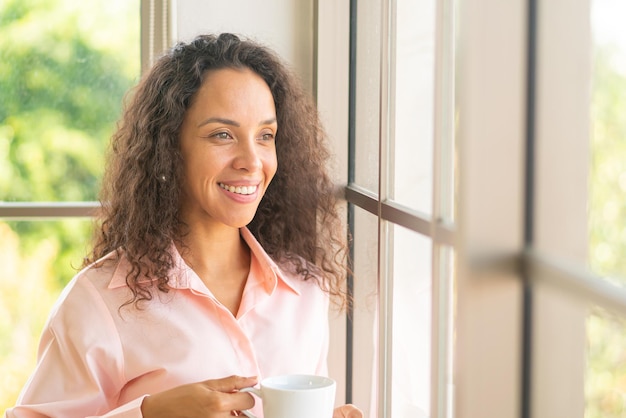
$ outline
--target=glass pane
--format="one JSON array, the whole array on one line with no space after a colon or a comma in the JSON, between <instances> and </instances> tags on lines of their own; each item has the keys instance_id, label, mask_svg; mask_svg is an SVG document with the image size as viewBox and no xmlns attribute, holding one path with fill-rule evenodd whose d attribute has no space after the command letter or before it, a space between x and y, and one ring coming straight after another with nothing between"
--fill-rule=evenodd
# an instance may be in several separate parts
<instances>
[{"instance_id":1,"label":"glass pane","mask_svg":"<svg viewBox=\"0 0 626 418\"><path fill-rule=\"evenodd\" d=\"M430 239L402 227L393 226L393 299L392 386L392 411L391 416L425 418L430 416L431 336L431 259L432 247Z\"/></svg>"},{"instance_id":2,"label":"glass pane","mask_svg":"<svg viewBox=\"0 0 626 418\"><path fill-rule=\"evenodd\" d=\"M378 192L380 113L380 60L381 32L380 28L381 16L381 7L379 2L359 2L357 9L356 88L355 131L356 140L355 149L355 183L377 194Z\"/></svg>"},{"instance_id":3,"label":"glass pane","mask_svg":"<svg viewBox=\"0 0 626 418\"><path fill-rule=\"evenodd\" d=\"M354 320L353 387L353 403L359 406L364 411L365 417L376 417L377 405L377 374L378 352L377 348L378 340L378 293L377 289L378 249L377 239L378 223L377 217L355 206L354 255Z\"/></svg>"},{"instance_id":4,"label":"glass pane","mask_svg":"<svg viewBox=\"0 0 626 418\"><path fill-rule=\"evenodd\" d=\"M433 156L434 96L435 42L435 0L417 2L409 0L397 0L395 67L395 140L393 156L396 160L390 166L393 170L393 199L404 205L428 214L432 212Z\"/></svg>"},{"instance_id":5,"label":"glass pane","mask_svg":"<svg viewBox=\"0 0 626 418\"><path fill-rule=\"evenodd\" d=\"M626 78L626 34L621 16L626 10L626 3L620 0L592 0L593 63L593 76L591 114L591 169L589 215L590 225L590 260L592 268L600 275L626 278L626 272L626 229L626 142ZM614 279L623 283L625 279Z\"/></svg>"},{"instance_id":6,"label":"glass pane","mask_svg":"<svg viewBox=\"0 0 626 418\"><path fill-rule=\"evenodd\" d=\"M0 222L0 314L0 369L2 373L0 380L0 410L2 411L15 404L18 394L35 367L36 353L39 337L52 305L62 289L81 266L91 235L92 221L87 219L68 219L61 221Z\"/></svg>"},{"instance_id":7,"label":"glass pane","mask_svg":"<svg viewBox=\"0 0 626 418\"><path fill-rule=\"evenodd\" d=\"M626 34L621 16L626 15L626 4L621 0L591 0L591 19L593 43L593 75L591 111L591 168L590 179L589 224L590 265L595 272L622 286L626 283L626 260L623 255L626 251L626 175L626 103ZM622 417L626 412L626 369L623 354L626 350L626 321L622 318L595 307L587 319L587 371L585 376L586 418L607 418Z\"/></svg>"},{"instance_id":8,"label":"glass pane","mask_svg":"<svg viewBox=\"0 0 626 418\"><path fill-rule=\"evenodd\" d=\"M587 352L587 370L585 382L586 401L585 418L613 418L624 417L626 413L626 363L623 358L626 351L626 319L595 307L588 317L586 326L588 343Z\"/></svg>"},{"instance_id":9,"label":"glass pane","mask_svg":"<svg viewBox=\"0 0 626 418\"><path fill-rule=\"evenodd\" d=\"M95 200L102 171L104 151L119 115L123 96L129 87L136 82L140 69L139 37L140 31L139 0L7 0L0 3L0 201L78 201Z\"/></svg>"}]
</instances>

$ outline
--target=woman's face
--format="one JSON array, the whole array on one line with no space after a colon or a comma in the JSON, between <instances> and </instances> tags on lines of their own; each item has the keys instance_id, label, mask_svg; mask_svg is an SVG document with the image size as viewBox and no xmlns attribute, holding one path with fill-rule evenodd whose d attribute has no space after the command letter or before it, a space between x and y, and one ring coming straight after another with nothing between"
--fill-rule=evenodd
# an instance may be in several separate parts
<instances>
[{"instance_id":1,"label":"woman's face","mask_svg":"<svg viewBox=\"0 0 626 418\"><path fill-rule=\"evenodd\" d=\"M247 225L252 219L265 192L277 169L275 138L277 127L275 104L269 87L260 76L248 69L219 69L208 73L182 123L180 141L185 173L181 206L182 217L189 226L199 222L225 225L237 228Z\"/></svg>"}]
</instances>

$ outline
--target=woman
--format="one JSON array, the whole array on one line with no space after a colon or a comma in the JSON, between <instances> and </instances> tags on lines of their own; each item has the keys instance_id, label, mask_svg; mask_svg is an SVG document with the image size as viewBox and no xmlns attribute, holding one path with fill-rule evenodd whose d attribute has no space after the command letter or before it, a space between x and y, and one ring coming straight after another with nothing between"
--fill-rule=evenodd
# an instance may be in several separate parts
<instances>
[{"instance_id":1,"label":"woman","mask_svg":"<svg viewBox=\"0 0 626 418\"><path fill-rule=\"evenodd\" d=\"M157 62L135 90L114 137L101 194L102 220L93 250L82 271L70 282L53 310L42 335L37 368L7 417L224 417L248 408L263 416L251 395L237 390L257 384L262 377L290 373L327 374L329 299L345 303L343 292L345 247L340 222L334 207L333 188L324 166L328 155L323 142L323 133L313 104L271 50L229 34L199 37L188 44L179 44ZM351 404L335 409L335 417L358 418L363 414Z\"/></svg>"}]
</instances>

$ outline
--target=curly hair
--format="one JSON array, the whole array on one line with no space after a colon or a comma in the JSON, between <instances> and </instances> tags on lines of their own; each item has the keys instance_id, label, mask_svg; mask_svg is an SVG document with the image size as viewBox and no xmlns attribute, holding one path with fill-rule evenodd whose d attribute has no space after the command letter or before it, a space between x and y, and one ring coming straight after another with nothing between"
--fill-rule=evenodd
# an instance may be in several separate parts
<instances>
[{"instance_id":1,"label":"curly hair","mask_svg":"<svg viewBox=\"0 0 626 418\"><path fill-rule=\"evenodd\" d=\"M228 68L253 70L267 83L274 99L279 129L276 136L277 172L248 227L269 255L277 261L286 262L305 280L313 279L344 308L347 302L344 287L347 272L346 262L347 252L345 232L337 212L333 185L326 168L329 153L324 132L314 103L290 71L271 50L251 40L241 39L234 34L200 35L188 43L179 43L158 60L133 91L112 140L100 196L102 209L92 251L84 264L89 265L112 251L123 252L132 266L125 280L134 295L128 304L152 299L152 289L168 292L169 275L174 265L174 258L170 252L172 243L181 243L186 233L186 225L181 221L179 210L181 185L184 177L179 134L184 117L208 71ZM138 280L143 275L152 278L150 282Z\"/></svg>"}]
</instances>

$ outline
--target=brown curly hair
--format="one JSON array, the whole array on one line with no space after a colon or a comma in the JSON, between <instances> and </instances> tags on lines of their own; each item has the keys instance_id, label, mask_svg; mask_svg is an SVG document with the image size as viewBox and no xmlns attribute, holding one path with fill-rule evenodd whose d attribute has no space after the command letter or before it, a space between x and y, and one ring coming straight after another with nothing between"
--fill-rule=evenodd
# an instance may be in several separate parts
<instances>
[{"instance_id":1,"label":"brown curly hair","mask_svg":"<svg viewBox=\"0 0 626 418\"><path fill-rule=\"evenodd\" d=\"M346 306L345 281L347 273L345 231L337 212L333 184L325 170L329 155L326 140L315 105L289 70L271 50L251 40L241 39L234 34L200 35L188 43L179 43L159 59L135 88L111 141L111 148L100 197L102 210L92 252L85 262L86 266L113 251L123 252L132 267L125 279L133 294L132 303L151 299L154 286L164 292L168 292L168 276L174 264L170 249L173 242L181 243L187 229L179 215L180 193L183 180L183 163L179 143L179 133L183 119L208 71L226 68L248 68L262 77L269 87L275 101L278 129L276 140L278 170L248 227L266 251L277 261L288 262L304 280L315 279L342 307ZM152 283L138 282L141 275L153 278Z\"/></svg>"}]
</instances>

